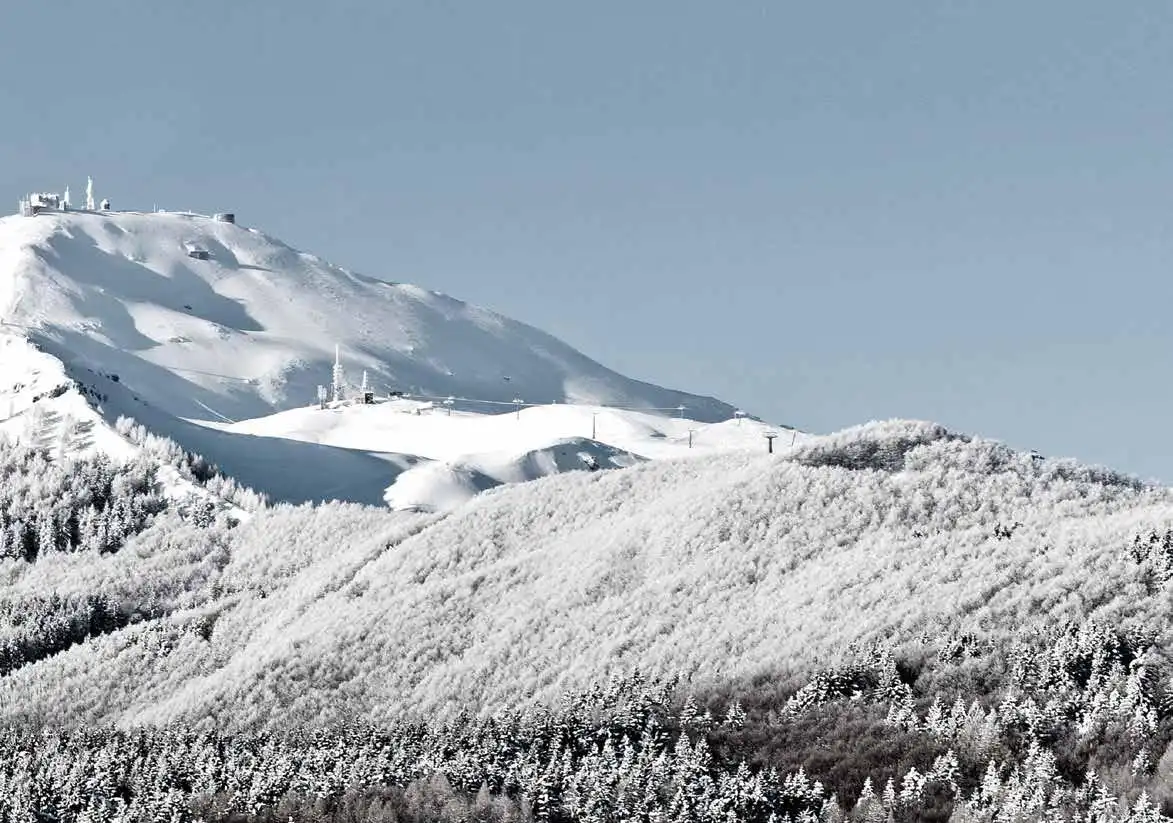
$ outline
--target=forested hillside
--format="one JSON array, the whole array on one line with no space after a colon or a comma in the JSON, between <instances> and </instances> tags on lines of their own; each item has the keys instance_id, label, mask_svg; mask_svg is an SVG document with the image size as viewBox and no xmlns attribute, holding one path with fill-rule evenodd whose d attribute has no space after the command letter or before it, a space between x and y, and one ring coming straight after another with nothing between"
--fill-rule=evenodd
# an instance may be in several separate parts
<instances>
[{"instance_id":1,"label":"forested hillside","mask_svg":"<svg viewBox=\"0 0 1173 823\"><path fill-rule=\"evenodd\" d=\"M1168 624L1173 568L1173 494L1112 471L1029 455L928 424L891 421L812 440L785 457L744 453L647 464L619 472L575 473L493 491L445 516L397 513L350 504L268 506L197 459L127 423L120 426L145 456L125 463L63 457L53 445L5 446L6 512L52 510L55 541L0 559L0 722L7 724L0 776L13 809L72 819L121 819L394 820L838 820L1150 819L1168 801L1173 711ZM90 523L118 509L141 516L117 541L94 542ZM212 497L162 498L155 472L176 470Z\"/></svg>"},{"instance_id":2,"label":"forested hillside","mask_svg":"<svg viewBox=\"0 0 1173 823\"><path fill-rule=\"evenodd\" d=\"M1028 633L1022 642L993 647L972 636L942 637L894 649L880 644L853 650L854 662L814 673L796 692L775 676L695 695L675 680L647 681L638 675L564 697L554 705L477 719L464 713L449 720L297 727L275 734L230 734L183 725L130 729L15 729L0 738L0 819L274 821L651 821L704 823L797 821L1122 821L1152 823L1173 808L1173 705L1168 668L1147 637L1094 624Z\"/></svg>"}]
</instances>

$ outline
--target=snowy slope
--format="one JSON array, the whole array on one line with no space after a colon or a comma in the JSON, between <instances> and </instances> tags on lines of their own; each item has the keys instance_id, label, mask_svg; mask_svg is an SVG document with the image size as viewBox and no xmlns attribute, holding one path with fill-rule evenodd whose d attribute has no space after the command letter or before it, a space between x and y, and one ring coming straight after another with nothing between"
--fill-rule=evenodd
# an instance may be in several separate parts
<instances>
[{"instance_id":1,"label":"snowy slope","mask_svg":"<svg viewBox=\"0 0 1173 823\"><path fill-rule=\"evenodd\" d=\"M905 640L942 631L967 631L993 640L1018 634L1035 622L1098 619L1126 628L1167 626L1169 592L1125 551L1134 536L1173 525L1173 492L1069 461L1041 460L920 422L871 425L806 443L786 456L737 452L686 460L652 461L622 472L573 473L493 490L446 516L415 516L338 506L271 510L235 531L229 564L186 598L203 604L161 621L120 631L0 678L0 718L18 713L128 723L155 722L182 717L244 727L452 711L464 706L486 711L533 699L547 699L611 673L687 674L702 682L828 663L855 641ZM100 561L102 575L136 574L136 560L120 556ZM18 573L46 587L73 573L65 558L59 577L49 568ZM215 625L207 638L194 627Z\"/></svg>"},{"instance_id":2,"label":"snowy slope","mask_svg":"<svg viewBox=\"0 0 1173 823\"><path fill-rule=\"evenodd\" d=\"M97 410L102 398L84 390L78 383L68 377L60 361L38 349L22 335L0 327L0 438L13 442L34 443L51 450L56 456L75 457L101 452L120 462L142 454L143 448L118 432ZM193 498L212 500L214 496L196 482L182 476L175 468L160 461L157 473L161 493L172 500L187 501ZM238 519L246 515L237 507L216 499L218 507L231 509Z\"/></svg>"},{"instance_id":3,"label":"snowy slope","mask_svg":"<svg viewBox=\"0 0 1173 823\"><path fill-rule=\"evenodd\" d=\"M442 406L406 399L366 406L361 405L323 410L304 407L230 425L209 421L204 424L225 431L271 437L284 437L346 448L366 448L374 451L412 453L431 459L452 459L466 454L490 451L494 447L524 450L534 444L572 437L592 438L651 459L736 449L766 450L765 433L780 429L749 419L702 423L692 419L665 416L600 406L559 404L530 407L507 413L450 412ZM781 448L808 436L785 429L777 442Z\"/></svg>"},{"instance_id":4,"label":"snowy slope","mask_svg":"<svg viewBox=\"0 0 1173 823\"><path fill-rule=\"evenodd\" d=\"M341 345L354 383L366 369L375 388L394 387L416 393L508 402L517 396L530 403L579 402L642 408L687 406L692 418L709 421L728 418L733 410L718 401L663 389L617 375L543 332L452 298L411 285L387 283L338 268L253 230L200 217L174 214L74 213L0 218L0 320L34 329L49 351L72 363L115 373L144 400L176 417L248 419L313 401L318 384L329 383L335 345ZM191 248L209 251L211 260L195 260L186 254Z\"/></svg>"},{"instance_id":5,"label":"snowy slope","mask_svg":"<svg viewBox=\"0 0 1173 823\"><path fill-rule=\"evenodd\" d=\"M73 381L108 421L125 414L218 463L226 472L282 501L342 499L379 504L402 471L420 468L389 500L395 505L446 509L483 488L580 466L578 459L558 461L563 441L590 434L581 416L609 405L596 422L616 438L595 446L605 466L628 464L653 455L665 433L635 409L669 411L683 405L693 428L730 418L734 409L718 401L664 389L618 375L532 327L415 286L389 283L349 273L253 230L193 215L71 212L0 218L0 332L26 337L61 368L43 367L55 386ZM347 408L345 424L323 427L320 410L300 408L314 400L318 384L329 383L336 344L341 347L352 386L365 370L376 391L403 390L417 398L454 396L458 416L389 431L378 419ZM592 408L525 417L526 424L502 439L495 419L519 397L528 404L592 404ZM30 405L35 394L16 361L0 360L0 387L9 386L13 408ZM208 260L190 258L190 250L207 251ZM610 459L608 451L636 453ZM434 448L442 440L462 447ZM0 403L0 421L11 416Z\"/></svg>"},{"instance_id":6,"label":"snowy slope","mask_svg":"<svg viewBox=\"0 0 1173 823\"><path fill-rule=\"evenodd\" d=\"M643 461L742 450L766 451L765 433L775 430L761 422L746 419L704 424L693 420L598 406L561 404L531 407L508 413L487 414L454 410L428 402L401 399L385 403L327 408L300 408L234 424L205 421L203 425L230 435L253 435L267 440L283 439L378 455L407 470L391 479L384 498L392 508L431 511L447 511L489 488L568 471L627 467ZM783 430L777 451L781 452L810 437L802 433Z\"/></svg>"},{"instance_id":7,"label":"snowy slope","mask_svg":"<svg viewBox=\"0 0 1173 823\"><path fill-rule=\"evenodd\" d=\"M59 361L38 350L20 335L0 328L0 433L13 440L34 439L53 440L68 418L76 419L87 427L95 439L79 452L100 449L117 458L128 457L132 450L129 445L108 427L82 394L70 389L70 383Z\"/></svg>"}]
</instances>

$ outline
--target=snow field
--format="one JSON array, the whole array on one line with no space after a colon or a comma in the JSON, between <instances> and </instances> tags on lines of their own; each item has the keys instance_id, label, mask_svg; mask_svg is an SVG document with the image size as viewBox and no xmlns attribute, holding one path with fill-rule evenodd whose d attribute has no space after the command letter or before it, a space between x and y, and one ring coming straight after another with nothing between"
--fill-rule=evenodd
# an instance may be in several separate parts
<instances>
[{"instance_id":1,"label":"snow field","mask_svg":"<svg viewBox=\"0 0 1173 823\"><path fill-rule=\"evenodd\" d=\"M691 420L607 407L564 404L526 407L517 411L486 414L451 409L428 401L399 399L371 405L295 409L233 424L202 420L202 425L227 433L286 439L332 447L386 454L410 467L391 481L384 497L391 508L447 512L485 490L506 483L522 482L565 471L625 468L648 459L680 458L733 450L766 451L765 433L773 428L750 418L706 424ZM779 452L804 441L810 435L786 431Z\"/></svg>"}]
</instances>

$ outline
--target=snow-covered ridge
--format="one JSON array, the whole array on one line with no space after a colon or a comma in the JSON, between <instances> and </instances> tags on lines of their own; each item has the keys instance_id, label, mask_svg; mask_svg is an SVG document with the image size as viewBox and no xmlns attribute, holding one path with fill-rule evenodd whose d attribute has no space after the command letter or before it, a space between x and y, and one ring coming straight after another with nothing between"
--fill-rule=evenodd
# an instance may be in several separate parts
<instances>
[{"instance_id":1,"label":"snow-covered ridge","mask_svg":"<svg viewBox=\"0 0 1173 823\"><path fill-rule=\"evenodd\" d=\"M499 709L638 668L651 676L681 672L700 681L827 664L854 642L910 640L926 632L969 632L999 641L1035 623L1098 620L1131 629L1166 625L1169 594L1127 550L1134 537L1173 526L1173 493L1115 473L1023 453L922 423L895 420L813 440L789 454L714 453L696 459L650 461L621 472L577 472L494 490L445 516L404 514L343 505L271 508L231 533L230 561L183 594L192 609L88 643L0 679L0 718L25 710L50 717L134 724L184 718L243 726ZM134 549L101 562L107 580L126 575L153 592L193 563L187 552L154 550L151 579L144 579ZM64 557L15 575L21 586L86 586L95 561Z\"/></svg>"},{"instance_id":2,"label":"snow-covered ridge","mask_svg":"<svg viewBox=\"0 0 1173 823\"><path fill-rule=\"evenodd\" d=\"M596 455L631 452L596 464L606 468L684 452L680 445L692 435L697 449L764 446L754 422L718 437L735 410L720 401L661 388L618 375L537 329L417 286L376 280L333 266L253 229L192 214L45 211L35 216L0 218L0 330L34 342L39 356L62 364L50 382L75 382L83 399L100 409L106 421L128 415L280 500L344 499L417 508L448 508L482 488L588 465L581 458L561 459L562 443L575 437L597 440L576 450ZM364 375L375 395L407 392L426 413L411 420L389 415L390 405L324 411L312 407L321 384L329 384L336 346L353 385ZM0 421L35 397L15 360L0 360L0 386L15 387ZM415 470L397 493L387 491L401 473ZM428 500L426 476L443 486Z\"/></svg>"},{"instance_id":3,"label":"snow-covered ridge","mask_svg":"<svg viewBox=\"0 0 1173 823\"><path fill-rule=\"evenodd\" d=\"M517 396L527 403L580 402L631 408L674 408L683 403L694 420L711 421L729 418L734 409L713 399L663 389L618 375L537 329L418 286L386 282L348 272L251 229L192 215L121 213L47 213L31 218L0 218L0 320L35 330L50 351L77 363L111 368L150 405L179 417L247 419L314 401L317 385L328 382L336 344L341 346L354 381L366 369L376 390L397 389L425 395L466 397L509 403ZM190 257L192 251L207 252L207 260Z\"/></svg>"}]
</instances>

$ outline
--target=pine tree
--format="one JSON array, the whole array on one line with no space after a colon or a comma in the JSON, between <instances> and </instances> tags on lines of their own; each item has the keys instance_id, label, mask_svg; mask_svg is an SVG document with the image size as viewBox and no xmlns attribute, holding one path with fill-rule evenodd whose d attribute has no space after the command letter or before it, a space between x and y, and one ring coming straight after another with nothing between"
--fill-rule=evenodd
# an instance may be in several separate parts
<instances>
[{"instance_id":1,"label":"pine tree","mask_svg":"<svg viewBox=\"0 0 1173 823\"><path fill-rule=\"evenodd\" d=\"M332 388L333 400L336 402L342 402L345 398L345 380L343 368L340 355L340 347L336 346L336 357L332 373Z\"/></svg>"},{"instance_id":2,"label":"pine tree","mask_svg":"<svg viewBox=\"0 0 1173 823\"><path fill-rule=\"evenodd\" d=\"M729 729L741 729L746 724L747 716L739 701L735 699L728 708L723 726Z\"/></svg>"},{"instance_id":3,"label":"pine tree","mask_svg":"<svg viewBox=\"0 0 1173 823\"><path fill-rule=\"evenodd\" d=\"M690 692L680 712L679 719L682 730L689 732L693 731L697 723L699 716L699 711L694 697Z\"/></svg>"},{"instance_id":4,"label":"pine tree","mask_svg":"<svg viewBox=\"0 0 1173 823\"><path fill-rule=\"evenodd\" d=\"M898 800L901 806L910 807L919 803L924 789L925 779L915 767L910 767L903 780Z\"/></svg>"},{"instance_id":5,"label":"pine tree","mask_svg":"<svg viewBox=\"0 0 1173 823\"><path fill-rule=\"evenodd\" d=\"M853 818L856 823L884 823L888 816L883 805L875 794L872 780L870 776L865 779L864 785L853 812Z\"/></svg>"},{"instance_id":6,"label":"pine tree","mask_svg":"<svg viewBox=\"0 0 1173 823\"><path fill-rule=\"evenodd\" d=\"M1151 801L1148 795L1147 791L1142 791L1136 802L1129 812L1127 819L1128 823L1161 823L1164 819L1161 815L1159 810Z\"/></svg>"},{"instance_id":7,"label":"pine tree","mask_svg":"<svg viewBox=\"0 0 1173 823\"><path fill-rule=\"evenodd\" d=\"M843 823L845 816L838 800L837 796L833 794L823 805L819 815L819 823Z\"/></svg>"}]
</instances>

